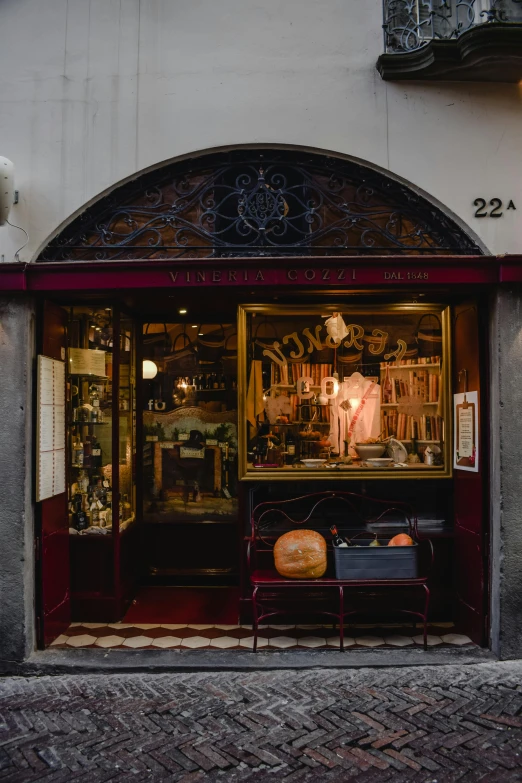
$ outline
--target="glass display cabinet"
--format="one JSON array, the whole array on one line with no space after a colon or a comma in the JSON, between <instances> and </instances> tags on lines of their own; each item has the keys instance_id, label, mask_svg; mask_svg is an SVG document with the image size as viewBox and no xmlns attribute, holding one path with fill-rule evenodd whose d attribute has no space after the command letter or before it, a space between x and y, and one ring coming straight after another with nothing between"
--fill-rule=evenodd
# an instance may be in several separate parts
<instances>
[{"instance_id":1,"label":"glass display cabinet","mask_svg":"<svg viewBox=\"0 0 522 783\"><path fill-rule=\"evenodd\" d=\"M135 458L135 366L134 333L131 320L112 307L77 306L68 308L69 318L67 332L67 483L71 562L71 593L73 618L105 620L118 619L133 580L127 563L132 561L131 544L136 537L135 523L135 497L133 469Z\"/></svg>"},{"instance_id":2,"label":"glass display cabinet","mask_svg":"<svg viewBox=\"0 0 522 783\"><path fill-rule=\"evenodd\" d=\"M448 478L452 471L450 455L451 433L449 308L439 305L409 304L358 308L331 304L303 306L240 306L238 317L240 394L240 478L249 479L361 478Z\"/></svg>"}]
</instances>

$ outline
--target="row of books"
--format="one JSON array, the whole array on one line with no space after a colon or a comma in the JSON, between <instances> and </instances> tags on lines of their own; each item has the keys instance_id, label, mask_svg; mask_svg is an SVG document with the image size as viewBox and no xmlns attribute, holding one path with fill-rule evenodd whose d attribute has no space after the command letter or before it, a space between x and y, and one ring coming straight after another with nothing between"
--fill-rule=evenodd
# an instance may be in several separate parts
<instances>
[{"instance_id":1,"label":"row of books","mask_svg":"<svg viewBox=\"0 0 522 783\"><path fill-rule=\"evenodd\" d=\"M389 410L391 411L381 411L381 424L382 438L394 437L400 440L430 440L441 441L443 434L443 425L441 417L432 415L424 415L417 417Z\"/></svg>"},{"instance_id":2,"label":"row of books","mask_svg":"<svg viewBox=\"0 0 522 783\"><path fill-rule=\"evenodd\" d=\"M295 384L300 377L312 377L312 385L320 386L323 378L332 376L333 369L331 364L321 363L301 363L289 364L283 367L273 362L271 364L271 385L284 384Z\"/></svg>"},{"instance_id":3,"label":"row of books","mask_svg":"<svg viewBox=\"0 0 522 783\"><path fill-rule=\"evenodd\" d=\"M428 402L435 403L439 401L440 377L438 374L430 373L425 370L414 371L410 370L408 376L408 380L396 378L391 379L391 394L386 395L386 390L384 382L384 378L381 372L381 385L383 396L383 401L394 404L399 402L403 398L407 396L412 397L421 402Z\"/></svg>"}]
</instances>

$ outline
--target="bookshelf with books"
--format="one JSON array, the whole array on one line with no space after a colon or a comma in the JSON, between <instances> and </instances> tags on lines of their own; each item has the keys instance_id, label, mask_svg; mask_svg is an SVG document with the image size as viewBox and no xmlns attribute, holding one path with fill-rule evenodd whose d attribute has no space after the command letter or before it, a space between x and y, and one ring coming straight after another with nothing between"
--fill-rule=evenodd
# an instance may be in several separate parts
<instances>
[{"instance_id":1,"label":"bookshelf with books","mask_svg":"<svg viewBox=\"0 0 522 783\"><path fill-rule=\"evenodd\" d=\"M440 403L441 381L441 363L440 357L418 358L414 360L404 360L400 363L380 364L381 386L383 390L383 400L381 404L381 424L383 437L393 437L407 443L417 441L424 444L431 443L440 443L444 440L443 419L438 413ZM393 376L386 385L386 376L393 371Z\"/></svg>"}]
</instances>

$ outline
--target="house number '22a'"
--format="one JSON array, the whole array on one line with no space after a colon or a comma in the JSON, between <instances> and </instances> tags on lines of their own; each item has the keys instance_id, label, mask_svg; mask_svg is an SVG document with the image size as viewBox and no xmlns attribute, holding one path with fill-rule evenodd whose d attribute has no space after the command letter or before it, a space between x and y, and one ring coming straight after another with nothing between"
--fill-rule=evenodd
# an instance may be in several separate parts
<instances>
[{"instance_id":1,"label":"house number '22a'","mask_svg":"<svg viewBox=\"0 0 522 783\"><path fill-rule=\"evenodd\" d=\"M486 199L481 198L477 198L473 203L477 208L474 214L474 217L479 218L491 217L492 218L500 218L504 214L502 210L503 204L502 200L498 198L492 198L489 202L489 206L493 208L489 212L486 208ZM512 199L510 200L505 210L516 210L516 207Z\"/></svg>"}]
</instances>

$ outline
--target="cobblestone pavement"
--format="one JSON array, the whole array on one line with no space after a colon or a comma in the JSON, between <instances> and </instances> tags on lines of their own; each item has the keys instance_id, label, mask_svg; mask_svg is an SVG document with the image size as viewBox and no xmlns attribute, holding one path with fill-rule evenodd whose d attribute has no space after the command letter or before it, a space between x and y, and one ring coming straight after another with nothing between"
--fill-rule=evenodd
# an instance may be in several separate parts
<instances>
[{"instance_id":1,"label":"cobblestone pavement","mask_svg":"<svg viewBox=\"0 0 522 783\"><path fill-rule=\"evenodd\" d=\"M522 780L522 661L472 665L383 669L282 671L188 674L114 674L0 679L0 782L8 783L36 781L100 783L104 781L170 781L194 783L201 781L315 781L371 783L375 781L500 782Z\"/></svg>"}]
</instances>

